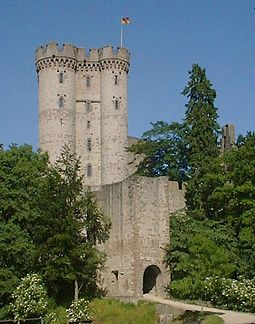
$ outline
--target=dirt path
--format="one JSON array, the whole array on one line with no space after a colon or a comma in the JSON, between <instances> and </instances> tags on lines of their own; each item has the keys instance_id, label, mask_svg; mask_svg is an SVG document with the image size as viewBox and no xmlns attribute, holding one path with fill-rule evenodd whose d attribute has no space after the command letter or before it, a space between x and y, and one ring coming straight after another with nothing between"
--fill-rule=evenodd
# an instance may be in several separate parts
<instances>
[{"instance_id":1,"label":"dirt path","mask_svg":"<svg viewBox=\"0 0 255 324\"><path fill-rule=\"evenodd\" d=\"M215 313L223 319L225 324L251 324L251 323L255 324L255 314L245 313L220 309L207 307L203 307L203 311ZM171 306L178 309L185 310L197 311L201 311L201 306L174 301L160 297L152 295L153 294L144 294L143 297L146 300L162 304L170 305Z\"/></svg>"}]
</instances>

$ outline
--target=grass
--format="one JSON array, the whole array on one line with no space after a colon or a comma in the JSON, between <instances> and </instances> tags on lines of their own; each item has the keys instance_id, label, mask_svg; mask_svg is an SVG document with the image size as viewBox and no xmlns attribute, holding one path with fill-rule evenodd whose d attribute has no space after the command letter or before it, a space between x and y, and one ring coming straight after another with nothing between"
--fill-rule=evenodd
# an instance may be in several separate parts
<instances>
[{"instance_id":1,"label":"grass","mask_svg":"<svg viewBox=\"0 0 255 324\"><path fill-rule=\"evenodd\" d=\"M202 321L202 324L224 324L224 323L223 319L218 316L214 315L210 315L206 316Z\"/></svg>"},{"instance_id":2,"label":"grass","mask_svg":"<svg viewBox=\"0 0 255 324\"><path fill-rule=\"evenodd\" d=\"M91 301L91 307L93 310L93 324L154 324L158 323L158 316L156 310L156 305L153 303L144 301L140 301L136 304L132 303L124 303L117 300L109 299L95 299ZM202 313L198 311L186 311L173 320L173 324L193 323L208 324L224 324L223 320L219 317L213 314L207 313ZM54 309L56 315L57 321L54 322L54 324L67 324L67 315L66 311L64 307L59 306Z\"/></svg>"},{"instance_id":3,"label":"grass","mask_svg":"<svg viewBox=\"0 0 255 324\"><path fill-rule=\"evenodd\" d=\"M224 324L224 323L223 319L216 315L202 313L198 311L185 311L185 312L173 320L173 324L193 323L196 324Z\"/></svg>"},{"instance_id":4,"label":"grass","mask_svg":"<svg viewBox=\"0 0 255 324\"><path fill-rule=\"evenodd\" d=\"M91 302L91 305L95 312L93 317L94 321L93 324L127 324L131 323L142 324L153 324L158 323L157 320L156 308L154 304L149 302L140 301L136 304L130 303L124 303L116 300L104 299L96 299Z\"/></svg>"}]
</instances>

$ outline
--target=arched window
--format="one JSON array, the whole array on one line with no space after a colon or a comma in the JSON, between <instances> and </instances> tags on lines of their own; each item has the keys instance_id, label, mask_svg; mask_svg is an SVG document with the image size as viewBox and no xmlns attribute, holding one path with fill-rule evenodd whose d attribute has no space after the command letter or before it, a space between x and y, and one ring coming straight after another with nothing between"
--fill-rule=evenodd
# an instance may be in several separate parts
<instances>
[{"instance_id":1,"label":"arched window","mask_svg":"<svg viewBox=\"0 0 255 324\"><path fill-rule=\"evenodd\" d=\"M91 177L92 175L92 167L91 163L88 163L87 166L87 177Z\"/></svg>"}]
</instances>

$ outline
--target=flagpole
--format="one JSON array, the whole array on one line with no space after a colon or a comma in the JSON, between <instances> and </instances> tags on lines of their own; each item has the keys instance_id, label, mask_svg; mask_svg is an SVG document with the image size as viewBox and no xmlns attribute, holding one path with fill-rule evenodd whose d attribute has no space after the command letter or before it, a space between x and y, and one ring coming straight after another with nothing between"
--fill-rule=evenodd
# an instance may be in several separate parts
<instances>
[{"instance_id":1,"label":"flagpole","mask_svg":"<svg viewBox=\"0 0 255 324\"><path fill-rule=\"evenodd\" d=\"M120 43L120 47L122 47L123 43L123 31L122 22L121 24L121 36L120 34L121 38Z\"/></svg>"}]
</instances>

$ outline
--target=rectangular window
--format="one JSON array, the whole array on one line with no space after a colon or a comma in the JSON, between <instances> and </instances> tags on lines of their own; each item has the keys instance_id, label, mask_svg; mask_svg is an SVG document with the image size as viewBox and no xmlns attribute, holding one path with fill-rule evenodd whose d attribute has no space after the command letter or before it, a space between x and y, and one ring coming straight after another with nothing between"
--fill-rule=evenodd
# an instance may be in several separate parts
<instances>
[{"instance_id":1,"label":"rectangular window","mask_svg":"<svg viewBox=\"0 0 255 324\"><path fill-rule=\"evenodd\" d=\"M64 106L64 97L62 96L60 96L58 102L58 106L59 108L63 108Z\"/></svg>"},{"instance_id":2,"label":"rectangular window","mask_svg":"<svg viewBox=\"0 0 255 324\"><path fill-rule=\"evenodd\" d=\"M119 108L119 101L117 98L114 102L115 108L117 111Z\"/></svg>"},{"instance_id":3,"label":"rectangular window","mask_svg":"<svg viewBox=\"0 0 255 324\"><path fill-rule=\"evenodd\" d=\"M114 84L117 85L118 83L118 75L115 75Z\"/></svg>"},{"instance_id":4,"label":"rectangular window","mask_svg":"<svg viewBox=\"0 0 255 324\"><path fill-rule=\"evenodd\" d=\"M61 72L59 74L59 83L63 83L64 81L64 74L65 73Z\"/></svg>"},{"instance_id":5,"label":"rectangular window","mask_svg":"<svg viewBox=\"0 0 255 324\"><path fill-rule=\"evenodd\" d=\"M87 128L88 130L91 126L91 122L89 121L87 121Z\"/></svg>"},{"instance_id":6,"label":"rectangular window","mask_svg":"<svg viewBox=\"0 0 255 324\"><path fill-rule=\"evenodd\" d=\"M92 108L91 102L90 101L86 101L85 104L85 108L87 113L91 112Z\"/></svg>"},{"instance_id":7,"label":"rectangular window","mask_svg":"<svg viewBox=\"0 0 255 324\"><path fill-rule=\"evenodd\" d=\"M91 78L92 77L88 76L86 78L86 86L89 87L90 87L91 83Z\"/></svg>"},{"instance_id":8,"label":"rectangular window","mask_svg":"<svg viewBox=\"0 0 255 324\"><path fill-rule=\"evenodd\" d=\"M91 151L92 147L92 143L91 138L88 138L87 141L87 147L88 151Z\"/></svg>"}]
</instances>

